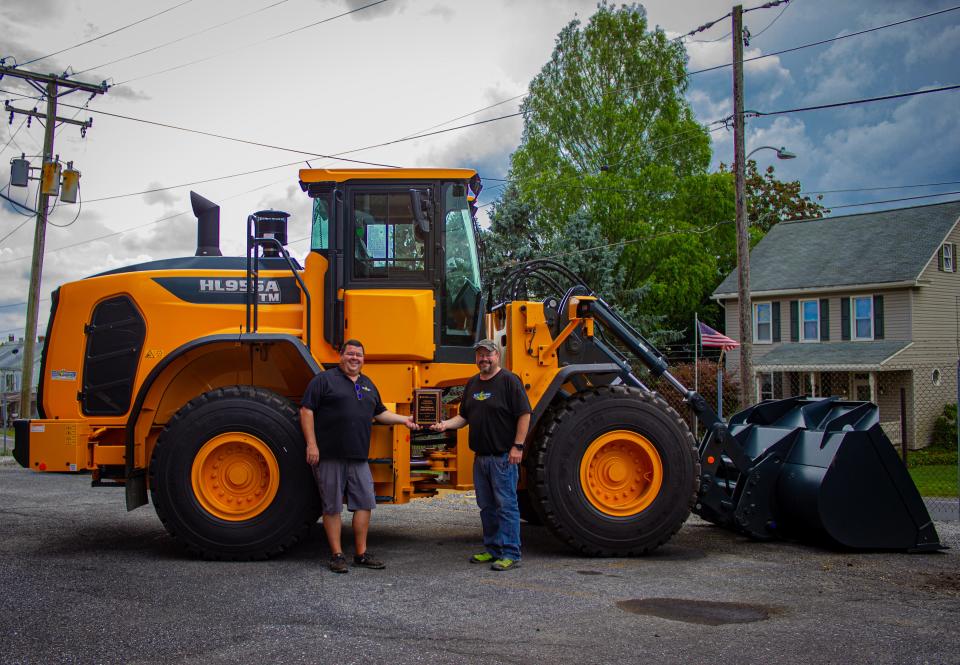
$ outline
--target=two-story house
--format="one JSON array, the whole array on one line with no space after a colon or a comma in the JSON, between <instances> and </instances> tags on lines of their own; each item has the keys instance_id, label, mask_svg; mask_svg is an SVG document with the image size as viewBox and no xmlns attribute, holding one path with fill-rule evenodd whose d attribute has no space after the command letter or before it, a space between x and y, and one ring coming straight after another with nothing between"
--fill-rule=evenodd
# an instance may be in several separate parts
<instances>
[{"instance_id":1,"label":"two-story house","mask_svg":"<svg viewBox=\"0 0 960 665\"><path fill-rule=\"evenodd\" d=\"M884 429L895 443L902 441L901 430L910 448L928 445L932 425L945 404L956 400L958 355L960 351L960 274L957 270L957 246L960 242L960 200L947 203L776 224L750 253L750 266L756 399L804 395L835 395L878 403ZM724 306L726 335L738 340L737 274L734 270L711 295ZM739 350L727 354L727 371L739 371Z\"/></svg>"},{"instance_id":2,"label":"two-story house","mask_svg":"<svg viewBox=\"0 0 960 665\"><path fill-rule=\"evenodd\" d=\"M11 335L6 342L0 342L0 420L5 415L9 423L15 415L20 416L20 394L22 383L22 360L23 340L17 340ZM34 362L31 412L36 415L36 393L40 372L41 360L38 352ZM42 336L38 344L42 345Z\"/></svg>"}]
</instances>

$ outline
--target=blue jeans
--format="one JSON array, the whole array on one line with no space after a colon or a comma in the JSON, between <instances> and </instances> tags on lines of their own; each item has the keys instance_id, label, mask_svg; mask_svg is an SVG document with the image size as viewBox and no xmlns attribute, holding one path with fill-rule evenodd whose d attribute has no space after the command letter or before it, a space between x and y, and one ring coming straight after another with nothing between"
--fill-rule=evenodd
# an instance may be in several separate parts
<instances>
[{"instance_id":1,"label":"blue jeans","mask_svg":"<svg viewBox=\"0 0 960 665\"><path fill-rule=\"evenodd\" d=\"M507 453L500 455L487 455L475 457L473 470L476 500L480 510L484 545L487 551L496 558L507 558L520 561L520 518L516 490L518 479L518 465L510 464Z\"/></svg>"}]
</instances>

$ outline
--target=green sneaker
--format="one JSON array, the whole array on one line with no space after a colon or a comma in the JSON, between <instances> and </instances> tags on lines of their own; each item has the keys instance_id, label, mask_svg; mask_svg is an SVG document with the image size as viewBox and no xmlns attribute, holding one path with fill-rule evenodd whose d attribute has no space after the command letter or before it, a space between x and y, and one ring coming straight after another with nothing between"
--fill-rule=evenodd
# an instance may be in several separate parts
<instances>
[{"instance_id":1,"label":"green sneaker","mask_svg":"<svg viewBox=\"0 0 960 665\"><path fill-rule=\"evenodd\" d=\"M513 569L519 567L521 563L520 559L516 560L506 558L500 558L491 564L491 569L497 571L504 571Z\"/></svg>"},{"instance_id":2,"label":"green sneaker","mask_svg":"<svg viewBox=\"0 0 960 665\"><path fill-rule=\"evenodd\" d=\"M469 562L475 564L489 563L494 561L495 557L488 552L480 552L482 553L475 554L470 557Z\"/></svg>"}]
</instances>

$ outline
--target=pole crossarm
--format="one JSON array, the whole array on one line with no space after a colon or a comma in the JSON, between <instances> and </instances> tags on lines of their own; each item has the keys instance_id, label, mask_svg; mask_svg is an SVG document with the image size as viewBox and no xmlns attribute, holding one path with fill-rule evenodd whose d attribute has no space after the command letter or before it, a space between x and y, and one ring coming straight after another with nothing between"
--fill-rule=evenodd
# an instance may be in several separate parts
<instances>
[{"instance_id":1,"label":"pole crossarm","mask_svg":"<svg viewBox=\"0 0 960 665\"><path fill-rule=\"evenodd\" d=\"M53 83L59 88L65 88L84 91L96 94L103 94L107 92L110 86L104 81L98 84L87 83L73 80L52 74L41 74L18 69L14 67L0 66L0 79L6 76L23 79L29 82L34 82Z\"/></svg>"},{"instance_id":2,"label":"pole crossarm","mask_svg":"<svg viewBox=\"0 0 960 665\"><path fill-rule=\"evenodd\" d=\"M42 113L35 110L20 109L13 107L7 100L3 109L7 112L16 113L44 119L47 117L46 113ZM81 121L70 118L56 117L54 122L76 125L86 128L90 128L94 122L91 117L85 121Z\"/></svg>"}]
</instances>

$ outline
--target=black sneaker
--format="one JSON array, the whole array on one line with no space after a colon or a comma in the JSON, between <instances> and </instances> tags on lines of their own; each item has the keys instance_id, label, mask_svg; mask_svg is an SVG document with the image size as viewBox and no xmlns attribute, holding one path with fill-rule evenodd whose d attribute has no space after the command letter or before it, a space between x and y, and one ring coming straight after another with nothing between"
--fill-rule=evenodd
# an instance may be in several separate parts
<instances>
[{"instance_id":1,"label":"black sneaker","mask_svg":"<svg viewBox=\"0 0 960 665\"><path fill-rule=\"evenodd\" d=\"M347 562L343 554L339 553L332 556L329 563L330 570L336 573L347 573L348 571Z\"/></svg>"},{"instance_id":2,"label":"black sneaker","mask_svg":"<svg viewBox=\"0 0 960 665\"><path fill-rule=\"evenodd\" d=\"M385 564L371 556L369 552L367 552L361 555L354 555L354 565L370 569L385 569Z\"/></svg>"}]
</instances>

